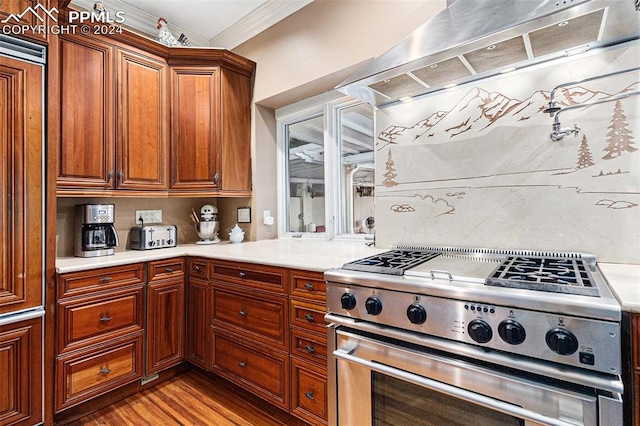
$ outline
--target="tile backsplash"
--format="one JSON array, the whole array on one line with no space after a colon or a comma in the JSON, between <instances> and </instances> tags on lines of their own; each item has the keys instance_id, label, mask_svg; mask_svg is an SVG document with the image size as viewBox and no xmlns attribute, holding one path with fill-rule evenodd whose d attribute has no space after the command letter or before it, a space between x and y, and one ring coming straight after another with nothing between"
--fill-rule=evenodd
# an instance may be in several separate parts
<instances>
[{"instance_id":1,"label":"tile backsplash","mask_svg":"<svg viewBox=\"0 0 640 426\"><path fill-rule=\"evenodd\" d=\"M572 84L556 92L555 99L564 110L558 117L563 128L572 128L575 122L581 129L577 137L570 135L556 141L550 138L554 119L542 111L548 106L550 92L557 85L635 67L640 53L638 41L623 46L590 53L577 59L567 58L490 79L482 80L384 109L376 111L376 246L388 247L401 243L454 246L585 252L595 254L600 261L640 263L640 156L639 96L583 107L576 105L629 94L640 89L640 72L633 72L589 82Z\"/></svg>"}]
</instances>

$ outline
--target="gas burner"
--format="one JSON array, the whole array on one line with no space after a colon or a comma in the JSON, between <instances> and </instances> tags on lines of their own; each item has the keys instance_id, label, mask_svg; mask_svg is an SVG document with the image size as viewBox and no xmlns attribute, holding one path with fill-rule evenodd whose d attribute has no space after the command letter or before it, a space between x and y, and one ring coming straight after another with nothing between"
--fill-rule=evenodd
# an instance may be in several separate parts
<instances>
[{"instance_id":1,"label":"gas burner","mask_svg":"<svg viewBox=\"0 0 640 426\"><path fill-rule=\"evenodd\" d=\"M531 290L599 297L599 293L597 288L594 284L588 269L581 258L556 258L536 257L508 256L505 260L491 275L486 281L486 285L502 287L519 288Z\"/></svg>"},{"instance_id":2,"label":"gas burner","mask_svg":"<svg viewBox=\"0 0 640 426\"><path fill-rule=\"evenodd\" d=\"M417 266L440 255L442 252L431 251L409 250L403 250L397 249L364 258L344 264L342 269L365 272L369 272L393 275L403 275L405 270Z\"/></svg>"}]
</instances>

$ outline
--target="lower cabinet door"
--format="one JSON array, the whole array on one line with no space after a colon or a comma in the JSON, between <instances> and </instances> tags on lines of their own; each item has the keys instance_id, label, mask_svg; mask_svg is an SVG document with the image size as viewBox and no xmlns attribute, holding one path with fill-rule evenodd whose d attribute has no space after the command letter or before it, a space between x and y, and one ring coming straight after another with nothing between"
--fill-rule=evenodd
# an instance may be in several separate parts
<instances>
[{"instance_id":1,"label":"lower cabinet door","mask_svg":"<svg viewBox=\"0 0 640 426\"><path fill-rule=\"evenodd\" d=\"M291 413L311 424L323 425L327 425L327 374L326 370L316 365L291 357L291 385L292 389L291 402Z\"/></svg>"},{"instance_id":2,"label":"lower cabinet door","mask_svg":"<svg viewBox=\"0 0 640 426\"><path fill-rule=\"evenodd\" d=\"M0 326L0 425L30 425L42 423L42 318L36 318Z\"/></svg>"},{"instance_id":3,"label":"lower cabinet door","mask_svg":"<svg viewBox=\"0 0 640 426\"><path fill-rule=\"evenodd\" d=\"M267 347L250 346L235 339L228 338L212 331L212 370L275 405L287 410L289 406L288 393L288 354L275 351Z\"/></svg>"},{"instance_id":4,"label":"lower cabinet door","mask_svg":"<svg viewBox=\"0 0 640 426\"><path fill-rule=\"evenodd\" d=\"M185 332L184 321L184 278L179 278L161 281L157 283L149 284L147 302L147 359L146 374L149 375L178 364L184 360L184 336Z\"/></svg>"},{"instance_id":5,"label":"lower cabinet door","mask_svg":"<svg viewBox=\"0 0 640 426\"><path fill-rule=\"evenodd\" d=\"M138 380L142 377L143 355L143 333L139 332L128 337L107 342L99 346L95 346L60 357L56 360L56 391L56 412L107 392L122 385Z\"/></svg>"}]
</instances>

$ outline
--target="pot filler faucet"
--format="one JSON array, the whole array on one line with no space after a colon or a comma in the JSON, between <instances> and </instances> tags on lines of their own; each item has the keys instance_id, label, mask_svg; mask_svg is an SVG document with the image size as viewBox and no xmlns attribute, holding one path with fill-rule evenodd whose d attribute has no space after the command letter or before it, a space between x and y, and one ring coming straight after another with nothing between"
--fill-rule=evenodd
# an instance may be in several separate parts
<instances>
[{"instance_id":1,"label":"pot filler faucet","mask_svg":"<svg viewBox=\"0 0 640 426\"><path fill-rule=\"evenodd\" d=\"M559 118L560 113L569 110L586 107L598 104L617 100L640 94L640 91L629 92L624 94L603 99L572 105L564 108L557 106L554 98L556 90L560 88L608 77L627 73L640 70L640 67L623 70L592 77L581 80L560 84L553 89L550 94L549 106L542 112L547 113L552 117L555 116L550 137L553 141L558 141L571 134L578 136L581 129L576 123L572 127L562 128Z\"/></svg>"}]
</instances>

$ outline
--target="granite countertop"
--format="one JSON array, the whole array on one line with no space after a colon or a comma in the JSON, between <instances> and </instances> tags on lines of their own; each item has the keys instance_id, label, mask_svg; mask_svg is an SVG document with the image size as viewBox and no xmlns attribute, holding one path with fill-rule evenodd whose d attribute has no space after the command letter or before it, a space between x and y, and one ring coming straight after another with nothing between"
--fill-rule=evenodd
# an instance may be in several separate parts
<instances>
[{"instance_id":1,"label":"granite countertop","mask_svg":"<svg viewBox=\"0 0 640 426\"><path fill-rule=\"evenodd\" d=\"M112 256L89 258L65 257L56 259L56 268L58 273L64 273L164 259L179 256L197 256L217 259L255 263L314 271L323 271L340 266L344 263L389 250L367 246L363 241L324 241L304 239L273 239L233 244L227 242L211 245L186 244L171 248L143 251L131 251L119 252ZM609 283L614 294L620 302L624 311L640 313L640 265L604 263L599 263L599 267Z\"/></svg>"}]
</instances>

